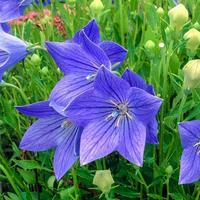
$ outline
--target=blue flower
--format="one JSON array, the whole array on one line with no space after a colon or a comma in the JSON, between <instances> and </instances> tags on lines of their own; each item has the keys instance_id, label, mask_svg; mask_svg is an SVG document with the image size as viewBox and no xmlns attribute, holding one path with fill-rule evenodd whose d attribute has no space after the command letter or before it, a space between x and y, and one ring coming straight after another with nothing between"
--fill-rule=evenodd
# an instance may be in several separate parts
<instances>
[{"instance_id":1,"label":"blue flower","mask_svg":"<svg viewBox=\"0 0 200 200\"><path fill-rule=\"evenodd\" d=\"M43 101L32 104L24 106L20 106L16 107L18 111L28 116L32 116L40 118L30 126L26 132L20 144L21 149L35 152L44 151L52 148L56 149L55 152L53 166L54 164L54 171L57 179L59 180L70 168L77 160L79 157L79 145L80 135L83 129L75 125L67 118L59 114L49 106L49 101Z\"/></svg>"},{"instance_id":2,"label":"blue flower","mask_svg":"<svg viewBox=\"0 0 200 200\"><path fill-rule=\"evenodd\" d=\"M181 157L180 172L179 180L179 184L185 184L192 183L199 180L200 178L200 120L195 120L193 121L183 122L179 123L179 131L181 139L182 146L183 148L183 152Z\"/></svg>"},{"instance_id":3,"label":"blue flower","mask_svg":"<svg viewBox=\"0 0 200 200\"><path fill-rule=\"evenodd\" d=\"M131 87L136 87L144 90L150 94L155 96L155 92L154 91L153 86L145 83L144 79L137 74L128 69L125 69L127 70L123 73L122 78L125 80L129 83ZM157 136L158 130L158 123L155 116L155 118L147 124L146 136L146 142L152 144L158 144L158 140Z\"/></svg>"},{"instance_id":4,"label":"blue flower","mask_svg":"<svg viewBox=\"0 0 200 200\"><path fill-rule=\"evenodd\" d=\"M111 70L111 65L122 64L126 56L127 52L124 48L117 44L112 42L100 42L100 38L99 29L97 25L95 20L92 20L80 31L76 33L72 41L68 41L60 43L56 42L46 42L46 47L58 66L64 73L64 79L60 80L53 90L50 96L51 105L58 111L62 113L64 108L77 96L93 87L93 81L99 68L103 66Z\"/></svg>"},{"instance_id":5,"label":"blue flower","mask_svg":"<svg viewBox=\"0 0 200 200\"><path fill-rule=\"evenodd\" d=\"M32 0L0 0L0 6L1 4L0 11L0 23L2 23L10 21L17 18L22 15L23 15L24 10L31 4Z\"/></svg>"},{"instance_id":6,"label":"blue flower","mask_svg":"<svg viewBox=\"0 0 200 200\"><path fill-rule=\"evenodd\" d=\"M28 47L26 43L16 37L6 33L1 29L0 30L0 82L1 82L3 74L6 70L10 68L18 62L25 58L26 57L28 53L27 48Z\"/></svg>"},{"instance_id":7,"label":"blue flower","mask_svg":"<svg viewBox=\"0 0 200 200\"><path fill-rule=\"evenodd\" d=\"M86 164L95 160L103 157L115 151L117 151L124 157L131 162L139 166L143 165L143 156L146 140L146 125L150 123L155 117L162 102L162 100L152 95L141 89L135 87L131 87L129 83L114 74L104 67L99 70L94 82L94 89L86 92L76 98L66 109L65 114L76 123L85 127L81 136L80 149L80 160L81 164Z\"/></svg>"}]
</instances>

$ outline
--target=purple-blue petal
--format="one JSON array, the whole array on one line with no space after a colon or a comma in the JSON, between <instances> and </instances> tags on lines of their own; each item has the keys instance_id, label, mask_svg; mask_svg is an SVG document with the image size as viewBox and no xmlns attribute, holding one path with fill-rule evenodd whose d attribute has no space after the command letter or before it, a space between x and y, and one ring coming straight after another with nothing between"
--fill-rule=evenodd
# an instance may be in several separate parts
<instances>
[{"instance_id":1,"label":"purple-blue petal","mask_svg":"<svg viewBox=\"0 0 200 200\"><path fill-rule=\"evenodd\" d=\"M71 75L67 75L62 79L58 82L52 91L49 100L50 98L50 105L61 114L65 113L64 112L64 109L79 95L80 95L86 91L91 89L93 86L93 81L87 80L85 75L79 74L69 74Z\"/></svg>"},{"instance_id":2,"label":"purple-blue petal","mask_svg":"<svg viewBox=\"0 0 200 200\"><path fill-rule=\"evenodd\" d=\"M39 118L49 118L47 117L58 115L56 111L51 107L49 105L49 101L43 101L39 102L23 106L16 106L16 109L21 113L27 116L31 116Z\"/></svg>"},{"instance_id":3,"label":"purple-blue petal","mask_svg":"<svg viewBox=\"0 0 200 200\"><path fill-rule=\"evenodd\" d=\"M33 123L28 129L25 134L20 144L20 148L24 150L33 151L35 151L34 152L47 150L51 148L54 148L61 143L66 136L67 133L71 131L71 127L68 129L62 126L66 119L67 118L60 115L56 115L58 116L54 116L46 118L42 118Z\"/></svg>"},{"instance_id":4,"label":"purple-blue petal","mask_svg":"<svg viewBox=\"0 0 200 200\"><path fill-rule=\"evenodd\" d=\"M108 41L104 41L99 44L100 46L104 51L108 57L112 65L112 70L117 70L123 63L126 58L127 54L127 50L125 48L118 44L113 42Z\"/></svg>"},{"instance_id":5,"label":"purple-blue petal","mask_svg":"<svg viewBox=\"0 0 200 200\"><path fill-rule=\"evenodd\" d=\"M82 28L89 39L93 42L97 44L100 43L100 35L99 28L95 19L92 19L92 20L88 22L88 24L84 27ZM81 42L80 33L82 31L78 31L73 38L73 42L79 43Z\"/></svg>"},{"instance_id":6,"label":"purple-blue petal","mask_svg":"<svg viewBox=\"0 0 200 200\"><path fill-rule=\"evenodd\" d=\"M111 114L113 112L114 108L113 104L110 103L106 97L105 97L100 93L96 91L92 90L90 90L77 97L68 107L65 111L65 115L67 116L80 125L86 125L88 122L100 120L105 120L107 116Z\"/></svg>"},{"instance_id":7,"label":"purple-blue petal","mask_svg":"<svg viewBox=\"0 0 200 200\"><path fill-rule=\"evenodd\" d=\"M94 82L94 88L106 96L117 101L119 104L119 102L123 103L127 98L127 92L130 87L128 83L124 80L119 77L108 70L106 68L102 67L99 71Z\"/></svg>"},{"instance_id":8,"label":"purple-blue petal","mask_svg":"<svg viewBox=\"0 0 200 200\"><path fill-rule=\"evenodd\" d=\"M155 96L151 95L143 90L138 88L133 87L129 89L128 100L130 112L132 112L134 117L140 121L147 125L150 122L154 119L155 119L156 116L162 103L162 100L159 98Z\"/></svg>"},{"instance_id":9,"label":"purple-blue petal","mask_svg":"<svg viewBox=\"0 0 200 200\"><path fill-rule=\"evenodd\" d=\"M80 161L81 165L84 165L101 158L106 156L116 150L117 145L119 141L119 129L115 127L116 119L113 119L108 121L104 120L100 120L95 122L90 123L85 127L81 136L80 151Z\"/></svg>"},{"instance_id":10,"label":"purple-blue petal","mask_svg":"<svg viewBox=\"0 0 200 200\"><path fill-rule=\"evenodd\" d=\"M146 129L144 125L139 121L135 119L129 120L131 119L125 118L118 129L119 129L120 138L117 150L118 150L121 155L131 162L139 166L142 166L143 164L143 159L144 151L146 140Z\"/></svg>"},{"instance_id":11,"label":"purple-blue petal","mask_svg":"<svg viewBox=\"0 0 200 200\"><path fill-rule=\"evenodd\" d=\"M63 176L71 167L77 160L79 156L80 155L75 154L75 151L76 143L80 141L76 141L76 135L80 135L80 130L82 133L82 129L78 128L79 127L74 127L66 136L56 149L54 157L54 161L53 166L54 164L54 170L56 177L58 180L62 178Z\"/></svg>"},{"instance_id":12,"label":"purple-blue petal","mask_svg":"<svg viewBox=\"0 0 200 200\"><path fill-rule=\"evenodd\" d=\"M146 143L151 144L156 144L160 143L158 141L157 133L158 135L158 123L156 119L157 118L155 118L146 125Z\"/></svg>"},{"instance_id":13,"label":"purple-blue petal","mask_svg":"<svg viewBox=\"0 0 200 200\"><path fill-rule=\"evenodd\" d=\"M192 147L199 139L200 141L200 120L192 120L194 121L183 122L179 123L179 131L181 139L182 146L184 149L187 148Z\"/></svg>"},{"instance_id":14,"label":"purple-blue petal","mask_svg":"<svg viewBox=\"0 0 200 200\"><path fill-rule=\"evenodd\" d=\"M9 33L10 31L10 27L8 23L0 23L0 30L1 28L4 32Z\"/></svg>"},{"instance_id":15,"label":"purple-blue petal","mask_svg":"<svg viewBox=\"0 0 200 200\"><path fill-rule=\"evenodd\" d=\"M199 180L200 178L200 156L198 153L198 148L193 147L189 147L185 149L184 149L183 153L181 157L180 172L179 180L179 184L187 184L195 182Z\"/></svg>"}]
</instances>

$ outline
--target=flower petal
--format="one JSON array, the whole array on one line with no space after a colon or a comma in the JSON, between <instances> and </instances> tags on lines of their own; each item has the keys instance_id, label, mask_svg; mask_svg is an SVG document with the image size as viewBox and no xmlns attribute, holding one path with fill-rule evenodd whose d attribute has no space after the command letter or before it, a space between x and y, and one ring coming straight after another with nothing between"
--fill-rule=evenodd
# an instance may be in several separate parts
<instances>
[{"instance_id":1,"label":"flower petal","mask_svg":"<svg viewBox=\"0 0 200 200\"><path fill-rule=\"evenodd\" d=\"M5 51L0 49L0 68L5 65L6 61L7 62L9 58L9 53Z\"/></svg>"},{"instance_id":2,"label":"flower petal","mask_svg":"<svg viewBox=\"0 0 200 200\"><path fill-rule=\"evenodd\" d=\"M46 42L46 46L48 51L55 61L58 66L64 73L65 74L67 74L72 73L70 74L77 73L87 75L91 75L97 72L98 69L103 65L108 68L110 68L110 62L103 50L94 43L88 39L88 38L82 30L80 33L81 44L79 45L75 43L69 42Z\"/></svg>"},{"instance_id":3,"label":"flower petal","mask_svg":"<svg viewBox=\"0 0 200 200\"><path fill-rule=\"evenodd\" d=\"M33 123L26 132L20 144L20 148L24 150L35 151L43 151L48 149L53 148L60 144L69 132L75 127L71 126L73 127L66 128L63 124L67 120L66 117L65 117L58 115L57 116L53 116L48 118L42 118Z\"/></svg>"},{"instance_id":4,"label":"flower petal","mask_svg":"<svg viewBox=\"0 0 200 200\"><path fill-rule=\"evenodd\" d=\"M153 119L152 121L147 124L146 129L146 142L149 144L158 144L158 140L157 136L158 132L158 123L156 119Z\"/></svg>"},{"instance_id":5,"label":"flower petal","mask_svg":"<svg viewBox=\"0 0 200 200\"><path fill-rule=\"evenodd\" d=\"M78 127L74 127L71 131L67 133L65 139L59 145L56 149L54 157L54 169L56 177L58 180L62 178L62 177L71 167L77 160L78 159L78 155L75 155L75 151L74 153L76 142L80 142L78 141L76 141L76 135L80 135L80 130Z\"/></svg>"},{"instance_id":6,"label":"flower petal","mask_svg":"<svg viewBox=\"0 0 200 200\"><path fill-rule=\"evenodd\" d=\"M146 141L146 129L144 125L140 122L134 119L132 120L128 119L124 119L120 127L120 139L119 144L117 149L121 155L131 162L134 163L139 166L142 166L143 162L143 158L145 145Z\"/></svg>"},{"instance_id":7,"label":"flower petal","mask_svg":"<svg viewBox=\"0 0 200 200\"><path fill-rule=\"evenodd\" d=\"M157 113L162 103L162 100L159 98L148 93L141 89L132 87L132 88L129 89L129 96L128 98L130 111L132 112L134 117L145 124L147 124L154 119L155 119Z\"/></svg>"},{"instance_id":8,"label":"flower petal","mask_svg":"<svg viewBox=\"0 0 200 200\"><path fill-rule=\"evenodd\" d=\"M10 32L10 27L8 23L0 23L0 29L1 29L5 32L7 33Z\"/></svg>"},{"instance_id":9,"label":"flower petal","mask_svg":"<svg viewBox=\"0 0 200 200\"><path fill-rule=\"evenodd\" d=\"M69 117L71 119L78 124L83 126L89 122L99 120L105 120L108 115L112 113L114 109L114 105L107 101L109 100L103 96L99 93L93 90L90 90L78 96L68 107L65 112L65 115Z\"/></svg>"},{"instance_id":10,"label":"flower petal","mask_svg":"<svg viewBox=\"0 0 200 200\"><path fill-rule=\"evenodd\" d=\"M49 106L49 101L42 101L40 102L39 102L23 106L16 106L16 109L21 113L22 113L27 116L31 116L39 118L46 118L52 116L58 115L58 114L54 109Z\"/></svg>"},{"instance_id":11,"label":"flower petal","mask_svg":"<svg viewBox=\"0 0 200 200\"><path fill-rule=\"evenodd\" d=\"M99 28L95 19L92 19L92 20L88 22L88 24L84 27L83 28L84 31L88 38L93 42L97 44L100 42L100 35ZM80 36L79 35L81 31L78 31L75 35L73 39L74 42L79 43L81 42Z\"/></svg>"},{"instance_id":12,"label":"flower petal","mask_svg":"<svg viewBox=\"0 0 200 200\"><path fill-rule=\"evenodd\" d=\"M49 100L50 98L50 106L51 106L57 111L61 114L63 114L64 110L70 103L70 102L74 100L74 98L88 90L90 90L93 86L93 81L91 81L87 80L85 76L80 74L79 75L75 74L69 74L71 75L67 75L62 79L58 82L52 91Z\"/></svg>"},{"instance_id":13,"label":"flower petal","mask_svg":"<svg viewBox=\"0 0 200 200\"><path fill-rule=\"evenodd\" d=\"M199 139L200 141L200 120L192 120L194 121L183 122L179 123L179 131L181 139L182 146L184 149L190 147L192 147L197 142L198 142Z\"/></svg>"},{"instance_id":14,"label":"flower petal","mask_svg":"<svg viewBox=\"0 0 200 200\"><path fill-rule=\"evenodd\" d=\"M198 148L193 147L190 147L185 149L184 150L181 159L180 169L179 184L185 184L192 183L199 180L200 178L200 155L196 153L198 152Z\"/></svg>"},{"instance_id":15,"label":"flower petal","mask_svg":"<svg viewBox=\"0 0 200 200\"><path fill-rule=\"evenodd\" d=\"M129 69L126 69L122 76L123 79L127 81L130 85L132 87L136 87L144 90L153 95L154 95L154 93L153 86L146 84L145 80L140 76L134 72Z\"/></svg>"},{"instance_id":16,"label":"flower petal","mask_svg":"<svg viewBox=\"0 0 200 200\"><path fill-rule=\"evenodd\" d=\"M100 46L104 51L108 57L113 67L112 70L117 70L123 63L126 58L127 54L127 50L123 47L116 43L108 41L105 41L100 43Z\"/></svg>"},{"instance_id":17,"label":"flower petal","mask_svg":"<svg viewBox=\"0 0 200 200\"><path fill-rule=\"evenodd\" d=\"M100 120L92 123L89 123L84 129L81 137L80 152L80 162L83 166L84 165L93 161L101 158L108 155L109 154L116 150L116 147L118 143L119 139L118 128L115 127L116 119L113 119L108 121L104 120Z\"/></svg>"},{"instance_id":18,"label":"flower petal","mask_svg":"<svg viewBox=\"0 0 200 200\"><path fill-rule=\"evenodd\" d=\"M127 98L127 92L130 87L128 83L124 80L114 74L105 68L103 66L99 71L95 79L94 84L94 88L96 89L106 96L114 99L118 102L122 102L123 103Z\"/></svg>"}]
</instances>

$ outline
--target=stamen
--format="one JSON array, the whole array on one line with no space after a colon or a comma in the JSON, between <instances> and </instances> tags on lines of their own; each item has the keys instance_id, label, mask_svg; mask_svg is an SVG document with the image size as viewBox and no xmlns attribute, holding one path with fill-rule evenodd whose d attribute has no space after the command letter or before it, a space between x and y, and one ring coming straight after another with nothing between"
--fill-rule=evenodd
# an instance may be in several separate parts
<instances>
[{"instance_id":1,"label":"stamen","mask_svg":"<svg viewBox=\"0 0 200 200\"><path fill-rule=\"evenodd\" d=\"M72 126L72 122L68 120L64 120L61 125L61 128L70 128L68 127Z\"/></svg>"},{"instance_id":2,"label":"stamen","mask_svg":"<svg viewBox=\"0 0 200 200\"><path fill-rule=\"evenodd\" d=\"M120 114L116 111L113 111L111 114L106 117L106 119L107 121L112 119L118 116Z\"/></svg>"},{"instance_id":3,"label":"stamen","mask_svg":"<svg viewBox=\"0 0 200 200\"><path fill-rule=\"evenodd\" d=\"M197 147L197 154L200 155L200 139L198 142L193 145L193 147Z\"/></svg>"}]
</instances>

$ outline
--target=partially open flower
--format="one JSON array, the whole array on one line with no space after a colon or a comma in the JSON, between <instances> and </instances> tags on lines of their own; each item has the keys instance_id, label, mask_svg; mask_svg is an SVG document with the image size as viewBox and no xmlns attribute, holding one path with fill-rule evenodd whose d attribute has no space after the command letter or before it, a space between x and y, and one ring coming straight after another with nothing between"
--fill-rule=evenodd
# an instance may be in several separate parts
<instances>
[{"instance_id":1,"label":"partially open flower","mask_svg":"<svg viewBox=\"0 0 200 200\"><path fill-rule=\"evenodd\" d=\"M198 86L200 82L200 59L195 59L197 60L192 60L190 61L185 65L183 69L184 73L184 82L183 86L185 89L189 89L194 88Z\"/></svg>"},{"instance_id":2,"label":"partially open flower","mask_svg":"<svg viewBox=\"0 0 200 200\"><path fill-rule=\"evenodd\" d=\"M170 10L169 10L168 14L170 19L170 23L173 28L177 30L181 30L183 26L188 20L189 16L188 17L188 12L184 5L182 4L180 4L178 5Z\"/></svg>"},{"instance_id":3,"label":"partially open flower","mask_svg":"<svg viewBox=\"0 0 200 200\"><path fill-rule=\"evenodd\" d=\"M94 177L93 182L93 184L97 186L103 193L109 192L111 188L111 186L114 182L113 177L112 179L111 171L109 170L97 170Z\"/></svg>"},{"instance_id":4,"label":"partially open flower","mask_svg":"<svg viewBox=\"0 0 200 200\"><path fill-rule=\"evenodd\" d=\"M104 6L101 0L93 0L91 4L90 3L90 8L93 13L96 14L100 14L101 12L104 8Z\"/></svg>"},{"instance_id":5,"label":"partially open flower","mask_svg":"<svg viewBox=\"0 0 200 200\"><path fill-rule=\"evenodd\" d=\"M190 29L187 33L184 34L184 39L187 40L187 45L186 43L187 48L191 50L192 51L194 51L199 47L200 43L200 32L194 28Z\"/></svg>"}]
</instances>

